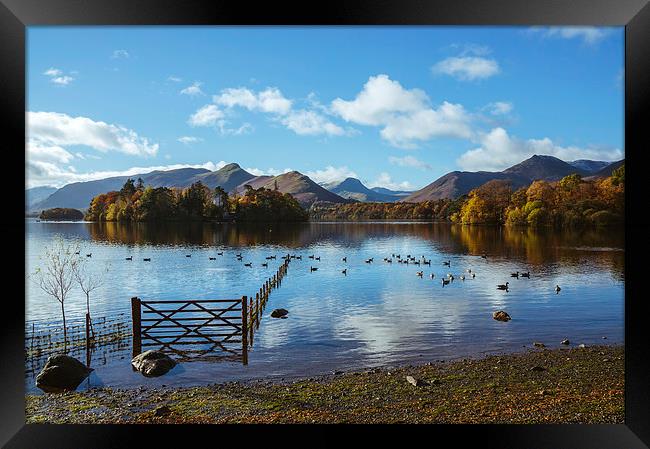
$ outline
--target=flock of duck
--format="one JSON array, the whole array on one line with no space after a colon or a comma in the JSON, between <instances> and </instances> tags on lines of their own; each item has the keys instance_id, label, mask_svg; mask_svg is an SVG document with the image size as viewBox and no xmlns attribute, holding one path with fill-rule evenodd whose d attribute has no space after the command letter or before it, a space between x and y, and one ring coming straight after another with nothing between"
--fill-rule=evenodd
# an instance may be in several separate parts
<instances>
[{"instance_id":1,"label":"flock of duck","mask_svg":"<svg viewBox=\"0 0 650 449\"><path fill-rule=\"evenodd\" d=\"M426 265L431 266L431 259L427 259L423 255L419 259L409 254L403 257L399 254L392 253L390 257L383 257L384 262L390 264L394 262L407 265L413 265L417 266ZM447 273L447 275L440 280L443 287L454 281L456 277L451 273ZM510 274L513 278L530 278L530 271L522 272L517 271ZM475 278L477 274L470 269L466 269L467 276L464 273L457 277L464 282L468 277ZM294 255L288 254L280 258L286 260L291 259L302 260L302 255ZM504 284L499 284L495 287L499 290L509 291L509 281ZM308 258L315 261L320 261L322 257L311 254ZM443 261L441 265L451 267L451 260ZM243 262L243 255L240 253L235 255L237 260ZM416 276L424 278L424 271L416 271ZM374 258L368 258L363 262L370 264L374 263ZM252 262L247 262L242 265L251 269L253 265ZM556 284L554 291L558 294L561 290L560 286ZM266 260L275 260L277 256L266 256ZM310 272L318 271L318 267L310 266ZM347 275L348 269L344 268L341 272L343 275ZM129 256L124 259L132 262L134 256ZM268 269L268 262L263 262L261 266ZM217 256L223 256L225 252L216 252ZM429 278L434 279L436 274L430 273ZM143 261L147 262L151 261L151 258L143 258ZM347 263L347 256L342 258L342 262ZM216 260L216 257L209 256L209 260ZM483 254L480 258L487 259L487 255ZM85 257L92 257L92 253L88 253ZM185 257L190 258L192 254L186 254ZM80 254L79 250L76 254Z\"/></svg>"}]
</instances>

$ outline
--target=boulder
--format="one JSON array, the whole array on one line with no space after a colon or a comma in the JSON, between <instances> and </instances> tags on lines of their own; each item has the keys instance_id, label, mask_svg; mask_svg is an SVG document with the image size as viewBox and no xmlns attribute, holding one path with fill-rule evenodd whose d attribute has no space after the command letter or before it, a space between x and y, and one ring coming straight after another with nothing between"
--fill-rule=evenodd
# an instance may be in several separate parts
<instances>
[{"instance_id":1,"label":"boulder","mask_svg":"<svg viewBox=\"0 0 650 449\"><path fill-rule=\"evenodd\" d=\"M281 309L274 309L271 313L271 317L276 318L281 318L286 316L289 312L285 309L279 308Z\"/></svg>"},{"instance_id":2,"label":"boulder","mask_svg":"<svg viewBox=\"0 0 650 449\"><path fill-rule=\"evenodd\" d=\"M493 313L493 319L506 322L512 319L511 318L505 311L500 310Z\"/></svg>"},{"instance_id":3,"label":"boulder","mask_svg":"<svg viewBox=\"0 0 650 449\"><path fill-rule=\"evenodd\" d=\"M162 352L153 350L149 350L138 355L132 359L131 363L133 367L147 377L157 377L165 374L177 364L174 360Z\"/></svg>"},{"instance_id":4,"label":"boulder","mask_svg":"<svg viewBox=\"0 0 650 449\"><path fill-rule=\"evenodd\" d=\"M52 393L75 390L78 386L90 373L93 369L87 367L80 361L70 356L64 355L56 355L48 358L45 365L36 378L36 386L45 392Z\"/></svg>"}]
</instances>

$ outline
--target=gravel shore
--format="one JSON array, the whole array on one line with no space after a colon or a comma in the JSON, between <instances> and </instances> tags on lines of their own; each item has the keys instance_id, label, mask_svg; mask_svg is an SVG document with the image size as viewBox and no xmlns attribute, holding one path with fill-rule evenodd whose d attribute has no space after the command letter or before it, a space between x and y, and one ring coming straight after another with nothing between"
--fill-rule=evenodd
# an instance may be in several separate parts
<instances>
[{"instance_id":1,"label":"gravel shore","mask_svg":"<svg viewBox=\"0 0 650 449\"><path fill-rule=\"evenodd\" d=\"M106 388L60 394L26 395L26 423L624 423L624 346L593 346L584 348L536 349L521 353L403 367L331 374L294 381L264 381L234 382L198 387L117 390Z\"/></svg>"}]
</instances>

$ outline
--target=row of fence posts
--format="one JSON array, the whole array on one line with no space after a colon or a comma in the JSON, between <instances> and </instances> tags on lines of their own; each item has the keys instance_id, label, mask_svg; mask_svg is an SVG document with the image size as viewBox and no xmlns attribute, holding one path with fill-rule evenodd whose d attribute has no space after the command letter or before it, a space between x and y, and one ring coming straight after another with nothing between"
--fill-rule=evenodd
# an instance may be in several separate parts
<instances>
[{"instance_id":1,"label":"row of fence posts","mask_svg":"<svg viewBox=\"0 0 650 449\"><path fill-rule=\"evenodd\" d=\"M247 358L247 347L253 345L253 340L254 330L259 328L260 320L265 307L268 301L269 296L272 290L280 286L285 275L286 275L290 259L287 257L274 275L266 280L255 296L253 301L253 295L249 298L243 295L242 302L242 345L244 350L245 358Z\"/></svg>"}]
</instances>

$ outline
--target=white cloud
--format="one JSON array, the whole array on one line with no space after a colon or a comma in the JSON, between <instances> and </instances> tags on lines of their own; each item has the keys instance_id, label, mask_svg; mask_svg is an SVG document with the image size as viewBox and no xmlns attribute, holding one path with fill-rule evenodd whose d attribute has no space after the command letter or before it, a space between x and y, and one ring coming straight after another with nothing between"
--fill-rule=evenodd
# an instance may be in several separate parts
<instances>
[{"instance_id":1,"label":"white cloud","mask_svg":"<svg viewBox=\"0 0 650 449\"><path fill-rule=\"evenodd\" d=\"M187 144L195 143L203 141L203 139L198 137L190 136L183 136L179 138L178 137L177 141L182 143Z\"/></svg>"},{"instance_id":2,"label":"white cloud","mask_svg":"<svg viewBox=\"0 0 650 449\"><path fill-rule=\"evenodd\" d=\"M431 170L432 166L412 156L396 157L390 155L389 160L390 164L397 165L403 167L407 167L416 168L424 170Z\"/></svg>"},{"instance_id":3,"label":"white cloud","mask_svg":"<svg viewBox=\"0 0 650 449\"><path fill-rule=\"evenodd\" d=\"M212 126L216 125L218 120L222 119L224 117L224 113L217 106L213 104L209 104L202 107L193 114L190 117L188 121L189 124L194 127L199 127Z\"/></svg>"},{"instance_id":4,"label":"white cloud","mask_svg":"<svg viewBox=\"0 0 650 449\"><path fill-rule=\"evenodd\" d=\"M157 153L159 145L150 143L148 139L141 137L134 131L119 125L109 124L82 116L72 117L66 114L53 112L27 112L27 118L28 138L30 142L43 146L69 146L82 145L90 147L100 152L115 151L127 154L141 156L151 156Z\"/></svg>"},{"instance_id":5,"label":"white cloud","mask_svg":"<svg viewBox=\"0 0 650 449\"><path fill-rule=\"evenodd\" d=\"M574 146L565 147L555 144L550 138L523 140L509 136L506 130L502 128L495 128L489 132L482 135L480 139L480 147L466 152L457 160L457 164L463 169L473 171L478 170L499 171L516 164L536 154L553 156L565 161L584 159L612 161L621 160L624 156L620 149L583 148Z\"/></svg>"},{"instance_id":6,"label":"white cloud","mask_svg":"<svg viewBox=\"0 0 650 449\"><path fill-rule=\"evenodd\" d=\"M584 26L580 27L550 27L546 28L542 27L531 27L528 31L532 33L540 33L544 37L556 37L566 39L582 39L584 43L592 45L598 43L610 34L610 30L605 28L600 28L589 26Z\"/></svg>"},{"instance_id":7,"label":"white cloud","mask_svg":"<svg viewBox=\"0 0 650 449\"><path fill-rule=\"evenodd\" d=\"M52 162L67 163L71 161L75 156L78 158L83 159L83 155L77 153L74 155L58 145L48 145L33 139L27 143L27 157L39 160Z\"/></svg>"},{"instance_id":8,"label":"white cloud","mask_svg":"<svg viewBox=\"0 0 650 449\"><path fill-rule=\"evenodd\" d=\"M291 168L280 169L270 168L264 170L257 168L245 168L246 171L256 176L262 176L266 175L271 176L275 176L293 171L295 170Z\"/></svg>"},{"instance_id":9,"label":"white cloud","mask_svg":"<svg viewBox=\"0 0 650 449\"><path fill-rule=\"evenodd\" d=\"M52 67L42 73L49 77L51 82L61 86L65 86L71 83L75 78L68 75L64 75L64 72L58 69ZM69 74L75 74L78 72L74 71Z\"/></svg>"},{"instance_id":10,"label":"white cloud","mask_svg":"<svg viewBox=\"0 0 650 449\"><path fill-rule=\"evenodd\" d=\"M256 93L247 88L229 88L221 91L221 95L215 95L213 98L214 103L229 108L237 107L242 107L252 111L257 111L282 115L286 115L290 112L292 105L292 100L285 98L280 90L276 88L268 88L256 94Z\"/></svg>"},{"instance_id":11,"label":"white cloud","mask_svg":"<svg viewBox=\"0 0 650 449\"><path fill-rule=\"evenodd\" d=\"M371 76L365 84L362 91L358 93L354 100L348 101L338 98L331 102L331 111L345 120L356 124L381 127L380 136L394 146L408 148L416 147L416 141L425 141L435 137L450 137L469 138L472 134L469 124L470 118L462 105L445 102L437 109L431 107L428 96L420 89L404 89L399 82L392 80L385 74Z\"/></svg>"},{"instance_id":12,"label":"white cloud","mask_svg":"<svg viewBox=\"0 0 650 449\"><path fill-rule=\"evenodd\" d=\"M54 68L48 68L50 69L46 70L43 74L47 76L53 77L62 75L63 72L61 70Z\"/></svg>"},{"instance_id":13,"label":"white cloud","mask_svg":"<svg viewBox=\"0 0 650 449\"><path fill-rule=\"evenodd\" d=\"M291 130L300 135L317 135L321 134L334 135L342 135L346 133L342 128L328 120L322 115L313 111L301 109L302 110L292 111L288 115L281 119L281 123Z\"/></svg>"},{"instance_id":14,"label":"white cloud","mask_svg":"<svg viewBox=\"0 0 650 449\"><path fill-rule=\"evenodd\" d=\"M227 164L224 160L216 163L210 161L200 164L177 164L142 167L133 167L125 170L103 171L96 171L84 173L77 173L70 167L62 168L55 164L49 162L33 160L27 160L27 188L45 185L51 185L57 187L61 187L66 184L74 182L81 182L120 176L131 176L139 174L143 174L158 170L170 170L184 168L203 168L213 171L220 169Z\"/></svg>"},{"instance_id":15,"label":"white cloud","mask_svg":"<svg viewBox=\"0 0 650 449\"><path fill-rule=\"evenodd\" d=\"M346 166L336 167L328 166L324 169L313 171L308 171L304 173L311 178L314 182L321 184L344 180L346 178L350 177L354 178L358 178L357 174Z\"/></svg>"},{"instance_id":16,"label":"white cloud","mask_svg":"<svg viewBox=\"0 0 650 449\"><path fill-rule=\"evenodd\" d=\"M216 124L219 131L221 135L242 135L250 133L254 129L252 125L247 122L239 127L235 128L228 127L228 121L224 120L219 120Z\"/></svg>"},{"instance_id":17,"label":"white cloud","mask_svg":"<svg viewBox=\"0 0 650 449\"><path fill-rule=\"evenodd\" d=\"M506 115L510 113L514 108L513 104L509 102L494 102L488 104L484 109L488 111L491 115Z\"/></svg>"},{"instance_id":18,"label":"white cloud","mask_svg":"<svg viewBox=\"0 0 650 449\"><path fill-rule=\"evenodd\" d=\"M193 84L185 88L180 91L180 94L192 96L205 95L201 88L199 87L204 83L196 81Z\"/></svg>"},{"instance_id":19,"label":"white cloud","mask_svg":"<svg viewBox=\"0 0 650 449\"><path fill-rule=\"evenodd\" d=\"M500 69L496 60L475 56L459 56L457 57L449 57L435 64L432 68L433 74L445 74L464 81L470 81L488 78L499 73Z\"/></svg>"},{"instance_id":20,"label":"white cloud","mask_svg":"<svg viewBox=\"0 0 650 449\"><path fill-rule=\"evenodd\" d=\"M415 190L415 188L409 181L397 182L393 181L390 175L386 172L382 172L376 180L367 183L368 187L372 188L375 187L383 187L392 190L403 190L408 191Z\"/></svg>"},{"instance_id":21,"label":"white cloud","mask_svg":"<svg viewBox=\"0 0 650 449\"><path fill-rule=\"evenodd\" d=\"M127 50L119 49L118 50L114 50L111 56L111 59L126 59L130 57L130 55Z\"/></svg>"},{"instance_id":22,"label":"white cloud","mask_svg":"<svg viewBox=\"0 0 650 449\"><path fill-rule=\"evenodd\" d=\"M182 78L172 75L167 78L167 81L178 83L182 81Z\"/></svg>"}]
</instances>

